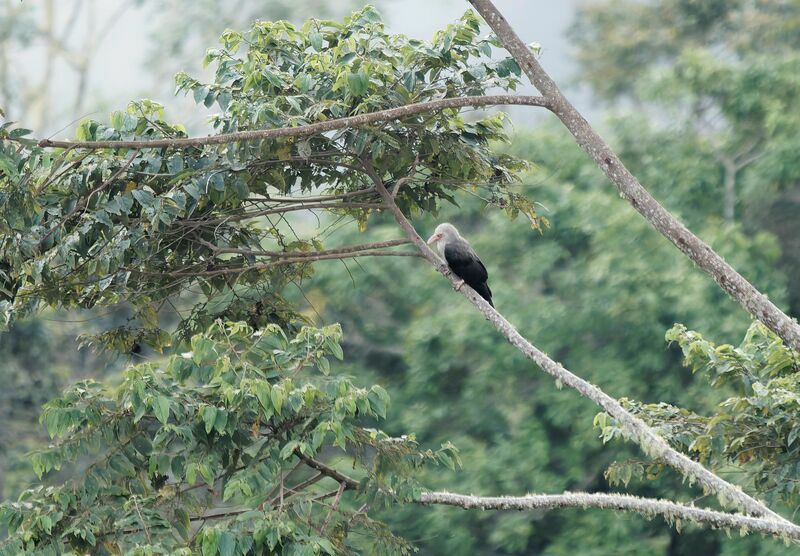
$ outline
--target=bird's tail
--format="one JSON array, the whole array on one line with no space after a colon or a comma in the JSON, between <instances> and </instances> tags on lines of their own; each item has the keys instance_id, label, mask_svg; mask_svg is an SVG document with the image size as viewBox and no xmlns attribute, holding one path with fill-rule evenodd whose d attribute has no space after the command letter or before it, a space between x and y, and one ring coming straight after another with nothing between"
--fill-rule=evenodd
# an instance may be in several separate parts
<instances>
[{"instance_id":1,"label":"bird's tail","mask_svg":"<svg viewBox=\"0 0 800 556\"><path fill-rule=\"evenodd\" d=\"M492 299L492 293L487 283L483 283L477 288L475 288L476 292L483 297L494 309L494 305Z\"/></svg>"}]
</instances>

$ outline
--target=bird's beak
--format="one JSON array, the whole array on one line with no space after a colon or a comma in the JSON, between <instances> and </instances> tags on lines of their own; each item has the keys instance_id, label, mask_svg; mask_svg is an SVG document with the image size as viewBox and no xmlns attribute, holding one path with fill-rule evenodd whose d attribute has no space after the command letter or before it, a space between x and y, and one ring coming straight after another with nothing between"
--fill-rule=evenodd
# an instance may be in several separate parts
<instances>
[{"instance_id":1,"label":"bird's beak","mask_svg":"<svg viewBox=\"0 0 800 556\"><path fill-rule=\"evenodd\" d=\"M440 233L436 234L435 232L427 241L427 244L431 244L437 242L442 239L442 234Z\"/></svg>"}]
</instances>

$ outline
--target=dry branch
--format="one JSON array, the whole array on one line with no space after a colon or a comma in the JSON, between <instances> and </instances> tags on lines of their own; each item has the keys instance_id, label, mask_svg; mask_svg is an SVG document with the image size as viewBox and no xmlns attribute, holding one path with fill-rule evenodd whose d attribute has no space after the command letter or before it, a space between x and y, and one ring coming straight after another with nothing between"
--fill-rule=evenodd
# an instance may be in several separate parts
<instances>
[{"instance_id":1,"label":"dry branch","mask_svg":"<svg viewBox=\"0 0 800 556\"><path fill-rule=\"evenodd\" d=\"M290 252L284 251L269 251L224 247L219 247L209 242L200 239L199 242L208 247L215 253L223 253L238 254L257 257L271 257L280 258L295 257L299 258L306 257L315 257L321 254L344 254L409 244L412 242L407 239L386 240L387 241L353 245L345 247L326 250L324 251L294 251ZM418 255L415 251L413 254Z\"/></svg>"},{"instance_id":2,"label":"dry branch","mask_svg":"<svg viewBox=\"0 0 800 556\"><path fill-rule=\"evenodd\" d=\"M443 492L423 492L418 503L425 505L448 505L466 509L527 511L572 508L592 508L628 511L648 517L660 515L672 524L682 520L718 529L733 528L800 541L800 527L785 521L777 521L768 516L756 517L696 507L667 500L646 498L616 493L601 493L565 492L561 494L536 494L521 496L486 497ZM339 482L338 497L344 489L358 489L359 482L315 459L303 455L296 451L296 455L308 465L322 474Z\"/></svg>"},{"instance_id":3,"label":"dry branch","mask_svg":"<svg viewBox=\"0 0 800 556\"><path fill-rule=\"evenodd\" d=\"M124 267L123 270L145 275L179 277L216 276L228 274L241 274L254 270L265 270L280 266L301 263L308 263L323 260L336 260L348 258L373 257L421 257L418 252L398 251L366 250L349 253L323 253L319 252L312 255L305 253L300 256L262 263L246 264L246 266L235 266L216 268L209 270L186 270L161 273L138 270L134 268Z\"/></svg>"},{"instance_id":4,"label":"dry branch","mask_svg":"<svg viewBox=\"0 0 800 556\"><path fill-rule=\"evenodd\" d=\"M594 385L567 370L529 342L509 322L470 287L465 285L459 289L508 340L513 345L548 374L597 404L617 421L622 429L640 446L646 455L660 459L686 477L699 483L708 491L715 493L723 504L731 504L753 515L766 517L779 522L800 532L800 528L771 510L762 503L743 492L740 488L726 481L671 447L668 443L643 421L625 410L619 402ZM407 236L420 250L425 258L456 287L458 282L442 260L432 251L406 218L377 174L367 161L363 161L367 173L373 181L385 204Z\"/></svg>"},{"instance_id":5,"label":"dry branch","mask_svg":"<svg viewBox=\"0 0 800 556\"><path fill-rule=\"evenodd\" d=\"M729 513L701 508L665 500L644 498L622 494L588 493L539 494L515 497L486 497L439 492L429 492L421 494L420 503L426 504L449 505L465 509L530 511L535 510L548 510L565 508L594 508L627 511L646 516L661 515L671 524L679 520L705 525L716 529L735 528L800 541L800 528L769 519Z\"/></svg>"},{"instance_id":6,"label":"dry branch","mask_svg":"<svg viewBox=\"0 0 800 556\"><path fill-rule=\"evenodd\" d=\"M589 155L612 182L622 197L630 203L649 223L710 276L717 284L752 315L763 323L794 349L800 351L800 325L783 312L727 263L708 245L696 236L658 202L639 182L624 165L609 146L565 97L554 82L537 61L533 53L525 44L490 0L469 0L495 33L505 48L513 57L546 100L545 106L556 115L570 132L580 147Z\"/></svg>"}]
</instances>

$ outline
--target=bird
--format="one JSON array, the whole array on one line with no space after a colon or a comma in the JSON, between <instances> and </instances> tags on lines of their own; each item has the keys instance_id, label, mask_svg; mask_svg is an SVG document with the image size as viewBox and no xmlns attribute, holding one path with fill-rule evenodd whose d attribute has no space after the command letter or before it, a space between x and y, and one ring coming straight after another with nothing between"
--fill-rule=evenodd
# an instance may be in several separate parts
<instances>
[{"instance_id":1,"label":"bird","mask_svg":"<svg viewBox=\"0 0 800 556\"><path fill-rule=\"evenodd\" d=\"M487 283L488 273L484 265L470 245L459 233L455 226L449 223L441 223L436 228L433 234L426 242L430 245L436 243L439 251L443 256L449 268L460 280L455 289L459 291L465 282L493 307L492 293Z\"/></svg>"}]
</instances>

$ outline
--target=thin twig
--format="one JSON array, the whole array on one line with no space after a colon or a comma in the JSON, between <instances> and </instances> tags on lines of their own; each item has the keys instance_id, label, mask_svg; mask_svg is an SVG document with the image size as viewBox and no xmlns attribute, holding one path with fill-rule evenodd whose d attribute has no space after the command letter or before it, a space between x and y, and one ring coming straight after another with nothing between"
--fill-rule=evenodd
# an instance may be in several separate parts
<instances>
[{"instance_id":1,"label":"thin twig","mask_svg":"<svg viewBox=\"0 0 800 556\"><path fill-rule=\"evenodd\" d=\"M335 512L338 507L342 494L346 487L346 485L343 481L339 486L336 496L329 510L323 523L321 528L321 532L324 533L329 523L333 513Z\"/></svg>"},{"instance_id":2,"label":"thin twig","mask_svg":"<svg viewBox=\"0 0 800 556\"><path fill-rule=\"evenodd\" d=\"M148 541L148 544L152 544L152 540L149 528L143 517L139 506L138 501L136 496L132 497L136 511L137 513Z\"/></svg>"},{"instance_id":3,"label":"thin twig","mask_svg":"<svg viewBox=\"0 0 800 556\"><path fill-rule=\"evenodd\" d=\"M254 256L283 258L292 257L313 257L319 254L342 254L396 246L410 244L411 242L407 239L401 239L357 245L352 246L321 251L307 251L309 252L295 251L288 252L280 251L268 251L241 249L241 248L220 247L199 238L198 242L204 245L216 253L227 253Z\"/></svg>"},{"instance_id":4,"label":"thin twig","mask_svg":"<svg viewBox=\"0 0 800 556\"><path fill-rule=\"evenodd\" d=\"M122 270L128 271L143 275L179 277L184 276L216 276L228 274L239 274L254 270L265 270L279 266L300 263L306 263L323 260L365 257L421 257L418 252L386 251L372 250L368 251L349 253L317 254L311 256L289 258L263 263L250 264L246 266L238 266L221 268L212 270L180 271L161 273L140 270L123 266Z\"/></svg>"}]
</instances>

